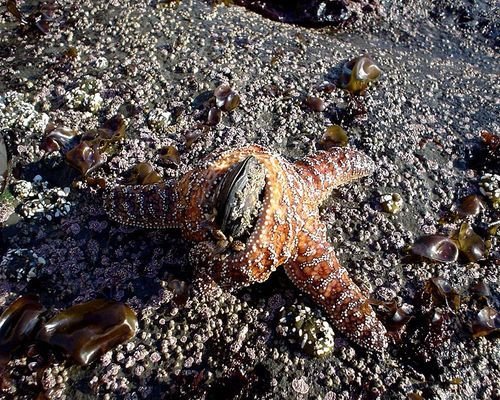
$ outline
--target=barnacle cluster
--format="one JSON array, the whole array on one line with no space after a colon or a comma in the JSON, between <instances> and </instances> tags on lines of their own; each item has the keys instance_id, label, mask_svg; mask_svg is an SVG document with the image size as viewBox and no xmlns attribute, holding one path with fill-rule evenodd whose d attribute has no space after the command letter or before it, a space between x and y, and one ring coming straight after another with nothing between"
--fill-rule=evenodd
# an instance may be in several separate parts
<instances>
[{"instance_id":1,"label":"barnacle cluster","mask_svg":"<svg viewBox=\"0 0 500 400\"><path fill-rule=\"evenodd\" d=\"M400 212L403 206L403 199L399 193L392 193L390 194L382 195L380 198L380 204L383 211L391 214L395 214Z\"/></svg>"},{"instance_id":2,"label":"barnacle cluster","mask_svg":"<svg viewBox=\"0 0 500 400\"><path fill-rule=\"evenodd\" d=\"M49 121L49 117L46 113L42 113L36 110L36 107L28 101L27 96L15 91L8 91L1 95L0 96L0 119L3 125L22 130L26 130L38 133L44 131Z\"/></svg>"},{"instance_id":3,"label":"barnacle cluster","mask_svg":"<svg viewBox=\"0 0 500 400\"><path fill-rule=\"evenodd\" d=\"M492 204L494 209L500 209L500 174L485 173L481 178L480 183L480 192L484 195L490 200Z\"/></svg>"},{"instance_id":4,"label":"barnacle cluster","mask_svg":"<svg viewBox=\"0 0 500 400\"><path fill-rule=\"evenodd\" d=\"M12 186L12 191L15 196L23 200L18 210L19 214L27 218L43 217L50 221L52 219L67 215L71 211L72 203L68 198L71 190L69 187L60 188L56 187L50 187L47 181L44 180L42 176L36 175L32 182L21 180L16 181Z\"/></svg>"},{"instance_id":5,"label":"barnacle cluster","mask_svg":"<svg viewBox=\"0 0 500 400\"><path fill-rule=\"evenodd\" d=\"M298 305L293 305L287 308L283 307L280 309L281 315L276 330L279 335L287 339L290 344L299 348L307 354L313 357L325 357L331 354L334 349L334 332L331 326L324 317L321 316L319 312L313 310L306 306L300 304Z\"/></svg>"},{"instance_id":6,"label":"barnacle cluster","mask_svg":"<svg viewBox=\"0 0 500 400\"><path fill-rule=\"evenodd\" d=\"M78 87L66 93L65 96L66 103L70 108L86 110L96 114L102 107L103 99L100 93L103 88L101 81L92 76L86 76L81 81Z\"/></svg>"}]
</instances>

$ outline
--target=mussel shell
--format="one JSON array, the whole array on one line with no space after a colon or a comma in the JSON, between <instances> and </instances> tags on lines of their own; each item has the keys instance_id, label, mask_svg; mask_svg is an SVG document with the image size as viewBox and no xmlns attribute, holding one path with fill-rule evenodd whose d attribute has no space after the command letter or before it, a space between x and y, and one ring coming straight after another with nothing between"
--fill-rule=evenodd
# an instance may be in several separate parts
<instances>
[{"instance_id":1,"label":"mussel shell","mask_svg":"<svg viewBox=\"0 0 500 400\"><path fill-rule=\"evenodd\" d=\"M71 166L77 170L81 175L85 175L99 166L103 163L102 157L96 144L84 141L79 144L75 147L67 152L65 156L66 162Z\"/></svg>"},{"instance_id":2,"label":"mussel shell","mask_svg":"<svg viewBox=\"0 0 500 400\"><path fill-rule=\"evenodd\" d=\"M225 99L221 107L223 111L230 112L237 108L239 106L240 102L240 97L237 92L231 91Z\"/></svg>"},{"instance_id":3,"label":"mussel shell","mask_svg":"<svg viewBox=\"0 0 500 400\"><path fill-rule=\"evenodd\" d=\"M104 122L101 128L109 131L109 135L108 139L114 142L121 140L125 135L126 130L125 121L122 114L116 114L116 115Z\"/></svg>"},{"instance_id":4,"label":"mussel shell","mask_svg":"<svg viewBox=\"0 0 500 400\"><path fill-rule=\"evenodd\" d=\"M103 123L99 128L86 131L82 136L81 141L98 141L105 145L116 142L122 139L125 135L125 122L121 114L117 114Z\"/></svg>"},{"instance_id":5,"label":"mussel shell","mask_svg":"<svg viewBox=\"0 0 500 400\"><path fill-rule=\"evenodd\" d=\"M228 96L231 91L231 88L229 84L225 83L223 83L216 88L213 93L217 100L218 99L224 99Z\"/></svg>"},{"instance_id":6,"label":"mussel shell","mask_svg":"<svg viewBox=\"0 0 500 400\"><path fill-rule=\"evenodd\" d=\"M171 146L166 146L162 147L159 151L159 157L162 164L163 165L170 168L176 168L179 166L180 160L180 156L179 152L175 146L169 145Z\"/></svg>"},{"instance_id":7,"label":"mussel shell","mask_svg":"<svg viewBox=\"0 0 500 400\"><path fill-rule=\"evenodd\" d=\"M380 68L376 65L370 57L365 55L360 57L355 58L344 64L339 79L340 87L347 90L355 95L360 94L365 91L369 83L375 80L380 76L381 72Z\"/></svg>"},{"instance_id":8,"label":"mussel shell","mask_svg":"<svg viewBox=\"0 0 500 400\"><path fill-rule=\"evenodd\" d=\"M54 128L45 135L40 146L41 149L49 153L60 150L66 151L70 149L74 144L77 139L78 132L72 129L63 126L59 126Z\"/></svg>"},{"instance_id":9,"label":"mussel shell","mask_svg":"<svg viewBox=\"0 0 500 400\"><path fill-rule=\"evenodd\" d=\"M423 236L416 240L411 249L414 254L434 261L447 263L456 261L458 257L458 249L454 241L447 237L436 235L429 235L427 236Z\"/></svg>"},{"instance_id":10,"label":"mussel shell","mask_svg":"<svg viewBox=\"0 0 500 400\"><path fill-rule=\"evenodd\" d=\"M381 72L380 68L374 63L372 59L366 56L361 56L356 62L354 66L353 72L354 76L357 80L363 81L367 81L367 82L375 80L380 76Z\"/></svg>"},{"instance_id":11,"label":"mussel shell","mask_svg":"<svg viewBox=\"0 0 500 400\"><path fill-rule=\"evenodd\" d=\"M424 291L432 297L434 305L447 305L451 307L455 310L459 309L461 303L461 299L459 294L451 285L447 280L443 278L438 276L432 278L427 281L424 287Z\"/></svg>"},{"instance_id":12,"label":"mussel shell","mask_svg":"<svg viewBox=\"0 0 500 400\"><path fill-rule=\"evenodd\" d=\"M235 238L241 237L251 229L254 223L261 204L260 200L265 186L265 175L263 167L255 157L249 155L246 159L230 168L220 183L216 192L216 197L215 206L217 213L216 222L225 235Z\"/></svg>"},{"instance_id":13,"label":"mussel shell","mask_svg":"<svg viewBox=\"0 0 500 400\"><path fill-rule=\"evenodd\" d=\"M345 147L348 143L348 136L344 129L339 125L333 125L327 127L325 132L319 143L321 147L326 150L336 146Z\"/></svg>"}]
</instances>

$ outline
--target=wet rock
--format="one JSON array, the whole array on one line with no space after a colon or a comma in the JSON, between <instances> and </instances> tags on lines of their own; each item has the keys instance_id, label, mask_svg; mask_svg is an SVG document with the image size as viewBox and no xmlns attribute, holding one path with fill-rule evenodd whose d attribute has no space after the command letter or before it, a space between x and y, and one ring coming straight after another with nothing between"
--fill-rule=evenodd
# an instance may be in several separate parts
<instances>
[{"instance_id":1,"label":"wet rock","mask_svg":"<svg viewBox=\"0 0 500 400\"><path fill-rule=\"evenodd\" d=\"M0 195L3 193L7 185L8 179L8 175L9 159L5 142L3 136L0 136Z\"/></svg>"},{"instance_id":2,"label":"wet rock","mask_svg":"<svg viewBox=\"0 0 500 400\"><path fill-rule=\"evenodd\" d=\"M310 0L306 1L294 0L234 0L234 4L242 5L253 11L263 15L268 18L281 22L311 26L343 26L353 22L362 18L363 14L375 14L379 12L381 8L378 0L363 0L359 1L343 0Z\"/></svg>"}]
</instances>

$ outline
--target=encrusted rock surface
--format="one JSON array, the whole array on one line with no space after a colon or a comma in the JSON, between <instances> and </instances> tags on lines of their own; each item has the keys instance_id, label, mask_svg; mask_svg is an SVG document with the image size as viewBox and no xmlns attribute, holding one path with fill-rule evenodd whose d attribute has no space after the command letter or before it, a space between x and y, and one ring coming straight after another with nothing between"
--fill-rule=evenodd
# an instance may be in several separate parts
<instances>
[{"instance_id":1,"label":"encrusted rock surface","mask_svg":"<svg viewBox=\"0 0 500 400\"><path fill-rule=\"evenodd\" d=\"M481 130L498 133L495 28L498 18L493 1L382 1L385 12L345 30L311 29L271 21L242 7L215 5L199 0L137 2L129 0L104 2L86 1L58 1L47 34L24 28L1 5L0 20L0 128L14 154L11 188L18 220L2 228L0 242L0 312L20 294L36 293L47 309L58 310L101 296L127 303L138 313L138 335L87 367L75 367L59 356L36 348L15 354L0 381L0 397L33 398L41 394L51 399L164 398L320 398L324 399L385 398L491 399L498 395L500 345L497 338L485 337L472 338L468 326L481 307L470 295L470 285L483 280L491 289L490 306L500 309L499 290L498 210L490 204L468 222L491 243L485 259L471 264L461 257L448 265L407 258L405 250L418 236L436 234L453 235L463 221L442 218L458 199L475 192L497 193L484 180L499 173L472 162L469 157L481 143ZM137 162L150 162L165 179L180 174L216 148L258 143L294 159L316 151L327 126L339 124L348 133L349 145L365 152L378 164L374 176L339 190L327 203L322 214L340 260L359 286L381 302L394 299L412 305L426 278L440 275L463 295L446 349L436 353L430 365L415 362L400 343L392 343L384 356L367 353L336 333L333 353L318 360L287 344L287 339L276 333L281 307L314 306L279 272L268 281L233 293L216 288L203 291L187 259L188 246L176 232L139 230L116 225L105 217L98 191L81 182L72 185L63 157L46 154L39 148L47 122L84 132L97 127L118 112L126 119L127 135L96 175L113 182ZM367 53L384 72L363 96L354 98L335 86L344 62ZM212 127L205 124L213 90L225 82L240 94L241 103L234 111L222 113L220 122ZM405 207L393 214L381 211L380 195L398 192ZM177 169L160 163L159 149L172 144L181 152ZM323 100L325 111L314 112L303 104L308 95ZM22 12L28 14L31 2L17 2Z\"/></svg>"}]
</instances>

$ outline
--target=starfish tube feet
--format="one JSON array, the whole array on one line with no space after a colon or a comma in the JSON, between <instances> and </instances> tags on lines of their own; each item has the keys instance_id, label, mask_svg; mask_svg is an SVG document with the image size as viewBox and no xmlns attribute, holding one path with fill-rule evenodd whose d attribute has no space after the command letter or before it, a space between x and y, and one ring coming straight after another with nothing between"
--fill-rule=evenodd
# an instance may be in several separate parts
<instances>
[{"instance_id":1,"label":"starfish tube feet","mask_svg":"<svg viewBox=\"0 0 500 400\"><path fill-rule=\"evenodd\" d=\"M122 224L145 228L159 229L160 228L174 228L178 227L175 209L176 205L177 197L172 185L167 182L166 183L151 185L130 185L132 186L119 185L107 190L104 194L104 207L108 215L114 220Z\"/></svg>"}]
</instances>

